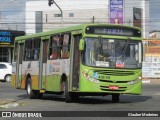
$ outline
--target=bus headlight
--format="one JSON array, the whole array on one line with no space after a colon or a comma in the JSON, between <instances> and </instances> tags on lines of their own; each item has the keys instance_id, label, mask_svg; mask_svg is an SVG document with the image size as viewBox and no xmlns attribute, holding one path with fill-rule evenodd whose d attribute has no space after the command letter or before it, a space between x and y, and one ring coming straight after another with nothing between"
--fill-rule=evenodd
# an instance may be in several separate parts
<instances>
[{"instance_id":1,"label":"bus headlight","mask_svg":"<svg viewBox=\"0 0 160 120\"><path fill-rule=\"evenodd\" d=\"M139 81L137 80L131 80L133 81L129 81L128 84L131 85L135 84Z\"/></svg>"},{"instance_id":2,"label":"bus headlight","mask_svg":"<svg viewBox=\"0 0 160 120\"><path fill-rule=\"evenodd\" d=\"M88 75L87 73L83 72L82 71L82 76L89 81L94 83L99 84L101 82L95 78Z\"/></svg>"}]
</instances>

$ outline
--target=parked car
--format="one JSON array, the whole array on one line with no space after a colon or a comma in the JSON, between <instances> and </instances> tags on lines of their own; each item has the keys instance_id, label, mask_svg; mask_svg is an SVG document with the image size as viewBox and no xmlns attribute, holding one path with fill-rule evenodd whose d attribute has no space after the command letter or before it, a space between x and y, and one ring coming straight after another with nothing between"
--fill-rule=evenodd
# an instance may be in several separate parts
<instances>
[{"instance_id":1,"label":"parked car","mask_svg":"<svg viewBox=\"0 0 160 120\"><path fill-rule=\"evenodd\" d=\"M1 62L0 63L0 80L3 81L10 82L11 81L12 67L11 63Z\"/></svg>"}]
</instances>

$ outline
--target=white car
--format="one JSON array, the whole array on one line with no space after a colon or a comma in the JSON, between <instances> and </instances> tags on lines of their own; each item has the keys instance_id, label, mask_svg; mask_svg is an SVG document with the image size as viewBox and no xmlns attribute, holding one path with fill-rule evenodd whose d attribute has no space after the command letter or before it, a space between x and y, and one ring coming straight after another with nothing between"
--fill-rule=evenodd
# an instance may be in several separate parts
<instances>
[{"instance_id":1,"label":"white car","mask_svg":"<svg viewBox=\"0 0 160 120\"><path fill-rule=\"evenodd\" d=\"M12 67L11 63L1 62L0 63L0 80L4 81L9 82L11 81Z\"/></svg>"}]
</instances>

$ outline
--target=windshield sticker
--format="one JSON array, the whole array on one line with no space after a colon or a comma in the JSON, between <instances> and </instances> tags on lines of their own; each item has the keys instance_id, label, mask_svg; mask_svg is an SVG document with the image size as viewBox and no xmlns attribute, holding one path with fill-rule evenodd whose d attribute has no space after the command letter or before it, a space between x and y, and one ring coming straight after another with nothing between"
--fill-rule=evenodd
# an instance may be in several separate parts
<instances>
[{"instance_id":1,"label":"windshield sticker","mask_svg":"<svg viewBox=\"0 0 160 120\"><path fill-rule=\"evenodd\" d=\"M114 39L109 39L110 44L112 42L114 42Z\"/></svg>"},{"instance_id":2,"label":"windshield sticker","mask_svg":"<svg viewBox=\"0 0 160 120\"><path fill-rule=\"evenodd\" d=\"M96 61L96 66L102 66L109 67L109 62L101 61Z\"/></svg>"},{"instance_id":3,"label":"windshield sticker","mask_svg":"<svg viewBox=\"0 0 160 120\"><path fill-rule=\"evenodd\" d=\"M97 72L94 72L93 75L93 77L97 79L99 77Z\"/></svg>"}]
</instances>

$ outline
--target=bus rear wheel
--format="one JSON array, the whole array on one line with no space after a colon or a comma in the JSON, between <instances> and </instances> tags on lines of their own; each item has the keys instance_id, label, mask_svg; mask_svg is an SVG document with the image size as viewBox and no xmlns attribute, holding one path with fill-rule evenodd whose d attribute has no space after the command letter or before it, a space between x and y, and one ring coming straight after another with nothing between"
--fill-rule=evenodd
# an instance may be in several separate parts
<instances>
[{"instance_id":1,"label":"bus rear wheel","mask_svg":"<svg viewBox=\"0 0 160 120\"><path fill-rule=\"evenodd\" d=\"M29 98L32 99L36 98L41 99L43 96L44 95L37 90L32 90L31 78L30 80L30 77L27 81L27 93Z\"/></svg>"},{"instance_id":2,"label":"bus rear wheel","mask_svg":"<svg viewBox=\"0 0 160 120\"><path fill-rule=\"evenodd\" d=\"M112 102L114 103L118 103L119 102L119 98L120 94L112 94Z\"/></svg>"},{"instance_id":3,"label":"bus rear wheel","mask_svg":"<svg viewBox=\"0 0 160 120\"><path fill-rule=\"evenodd\" d=\"M27 91L27 94L30 99L32 99L36 97L36 95L34 91L32 89L31 79L29 77L27 80L27 89L26 87Z\"/></svg>"}]
</instances>

